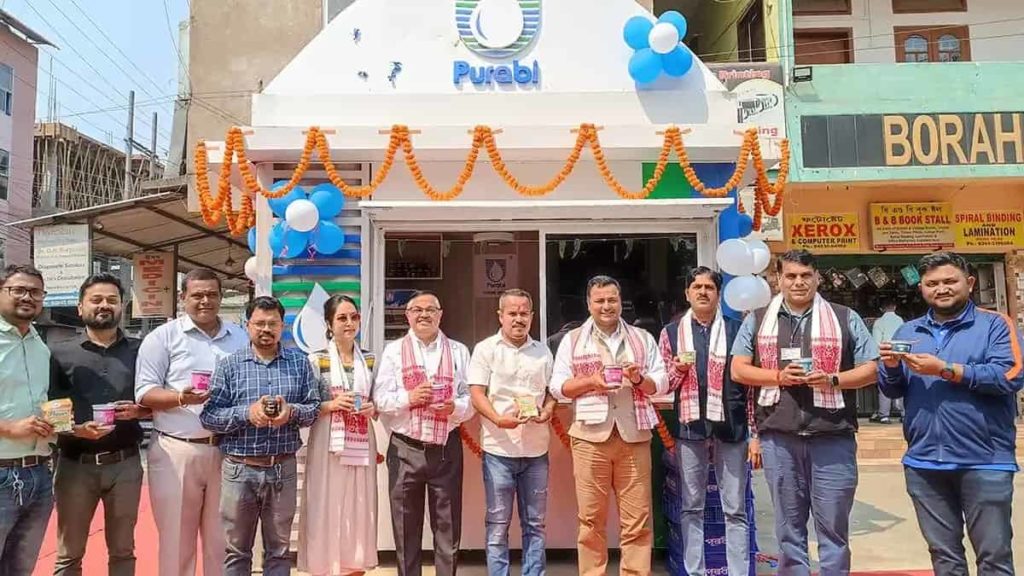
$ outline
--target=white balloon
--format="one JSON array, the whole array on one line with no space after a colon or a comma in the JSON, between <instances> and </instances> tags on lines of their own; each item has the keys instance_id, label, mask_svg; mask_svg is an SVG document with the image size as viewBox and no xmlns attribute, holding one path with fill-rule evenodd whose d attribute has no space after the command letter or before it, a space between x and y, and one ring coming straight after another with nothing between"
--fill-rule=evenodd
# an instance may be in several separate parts
<instances>
[{"instance_id":1,"label":"white balloon","mask_svg":"<svg viewBox=\"0 0 1024 576\"><path fill-rule=\"evenodd\" d=\"M771 253L769 247L763 240L748 238L743 240L745 241L753 257L753 263L754 269L750 272L754 274L759 274L765 270L770 262L771 258Z\"/></svg>"},{"instance_id":2,"label":"white balloon","mask_svg":"<svg viewBox=\"0 0 1024 576\"><path fill-rule=\"evenodd\" d=\"M678 29L672 24L666 22L656 23L649 34L649 44L653 52L660 54L666 54L673 51L680 43L680 38Z\"/></svg>"},{"instance_id":3,"label":"white balloon","mask_svg":"<svg viewBox=\"0 0 1024 576\"><path fill-rule=\"evenodd\" d=\"M743 312L755 309L757 302L759 288L757 278L753 276L740 276L729 281L724 290L723 296L727 305L732 309Z\"/></svg>"},{"instance_id":4,"label":"white balloon","mask_svg":"<svg viewBox=\"0 0 1024 576\"><path fill-rule=\"evenodd\" d=\"M770 303L772 298L772 295L770 286L765 278L758 276L756 278L758 282L758 289L755 304L753 309L759 309L767 307Z\"/></svg>"},{"instance_id":5,"label":"white balloon","mask_svg":"<svg viewBox=\"0 0 1024 576\"><path fill-rule=\"evenodd\" d=\"M258 271L257 260L255 256L251 256L245 263L244 266L244 270L246 277L253 281L257 281Z\"/></svg>"},{"instance_id":6,"label":"white balloon","mask_svg":"<svg viewBox=\"0 0 1024 576\"><path fill-rule=\"evenodd\" d=\"M721 243L717 249L716 260L720 268L728 274L735 276L743 276L752 273L754 265L754 258L750 251L746 242L739 239L730 239Z\"/></svg>"},{"instance_id":7,"label":"white balloon","mask_svg":"<svg viewBox=\"0 0 1024 576\"><path fill-rule=\"evenodd\" d=\"M307 199L300 199L292 202L288 207L285 214L285 219L289 227L300 232L306 232L310 231L316 227L319 221L319 212L315 204Z\"/></svg>"}]
</instances>

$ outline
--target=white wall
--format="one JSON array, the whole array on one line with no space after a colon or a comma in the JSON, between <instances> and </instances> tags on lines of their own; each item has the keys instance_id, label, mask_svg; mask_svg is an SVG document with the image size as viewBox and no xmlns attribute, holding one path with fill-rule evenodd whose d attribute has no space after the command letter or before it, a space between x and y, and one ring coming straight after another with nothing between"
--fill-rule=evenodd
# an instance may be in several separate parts
<instances>
[{"instance_id":1,"label":"white wall","mask_svg":"<svg viewBox=\"0 0 1024 576\"><path fill-rule=\"evenodd\" d=\"M815 28L852 28L854 39L854 63L894 63L896 55L894 45L893 28L899 26L969 25L971 61L1009 61L1019 59L1024 47L1024 3L1020 0L967 0L968 11L913 14L893 14L891 0L852 0L852 15L832 16L794 16L794 29Z\"/></svg>"}]
</instances>

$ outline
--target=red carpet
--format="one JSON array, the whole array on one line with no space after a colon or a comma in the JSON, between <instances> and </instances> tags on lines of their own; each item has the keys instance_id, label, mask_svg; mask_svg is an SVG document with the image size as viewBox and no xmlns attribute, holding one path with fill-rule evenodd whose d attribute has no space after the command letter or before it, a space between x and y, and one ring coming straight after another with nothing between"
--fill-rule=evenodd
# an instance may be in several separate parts
<instances>
[{"instance_id":1,"label":"red carpet","mask_svg":"<svg viewBox=\"0 0 1024 576\"><path fill-rule=\"evenodd\" d=\"M147 487L143 485L138 522L135 537L137 564L136 573L142 576L156 575L158 540L156 528L152 518ZM89 544L83 563L83 575L101 575L107 573L107 552L104 539L102 503L94 517L90 530ZM33 576L52 576L57 553L56 524L56 514L54 514L48 529ZM850 576L934 576L931 570L917 571L856 572ZM198 576L202 576L201 567Z\"/></svg>"}]
</instances>

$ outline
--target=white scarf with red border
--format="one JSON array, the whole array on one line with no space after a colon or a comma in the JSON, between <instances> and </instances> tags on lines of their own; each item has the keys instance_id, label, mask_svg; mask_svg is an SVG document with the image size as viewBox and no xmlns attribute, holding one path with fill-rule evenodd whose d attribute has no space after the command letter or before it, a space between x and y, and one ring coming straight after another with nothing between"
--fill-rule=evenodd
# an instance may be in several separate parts
<instances>
[{"instance_id":1,"label":"white scarf with red border","mask_svg":"<svg viewBox=\"0 0 1024 576\"><path fill-rule=\"evenodd\" d=\"M709 335L709 343L706 379L707 389L706 417L709 421L724 422L723 392L725 368L728 350L724 319L720 307L716 312ZM680 390L679 421L686 424L700 419L699 387L696 361L686 373ZM679 321L677 336L677 349L679 354L686 352L695 353L692 326L693 313L691 308Z\"/></svg>"}]
</instances>

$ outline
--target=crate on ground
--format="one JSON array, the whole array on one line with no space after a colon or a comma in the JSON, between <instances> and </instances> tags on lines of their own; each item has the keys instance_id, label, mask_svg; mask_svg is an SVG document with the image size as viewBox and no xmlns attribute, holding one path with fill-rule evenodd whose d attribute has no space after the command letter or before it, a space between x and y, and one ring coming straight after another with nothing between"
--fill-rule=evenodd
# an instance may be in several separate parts
<instances>
[{"instance_id":1,"label":"crate on ground","mask_svg":"<svg viewBox=\"0 0 1024 576\"><path fill-rule=\"evenodd\" d=\"M680 490L681 478L677 471L670 471L664 475L663 486L666 496L672 495L670 496L678 497L682 494Z\"/></svg>"},{"instance_id":2,"label":"crate on ground","mask_svg":"<svg viewBox=\"0 0 1024 576\"><path fill-rule=\"evenodd\" d=\"M728 576L727 562L724 554L711 557L705 556L705 576ZM666 566L669 576L687 576L684 567L683 558L669 555L666 560ZM749 576L756 576L758 568L759 555L751 554L750 559Z\"/></svg>"},{"instance_id":3,"label":"crate on ground","mask_svg":"<svg viewBox=\"0 0 1024 576\"><path fill-rule=\"evenodd\" d=\"M661 457L662 463L665 468L672 471L677 474L679 473L679 465L676 453L666 450L662 450Z\"/></svg>"}]
</instances>

